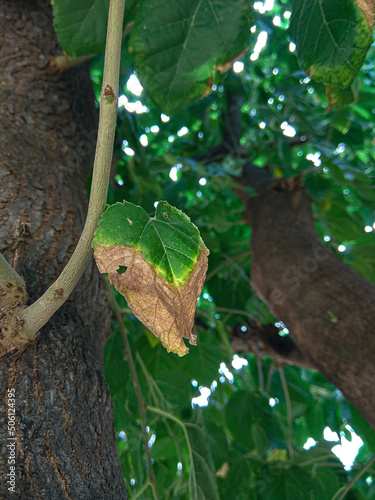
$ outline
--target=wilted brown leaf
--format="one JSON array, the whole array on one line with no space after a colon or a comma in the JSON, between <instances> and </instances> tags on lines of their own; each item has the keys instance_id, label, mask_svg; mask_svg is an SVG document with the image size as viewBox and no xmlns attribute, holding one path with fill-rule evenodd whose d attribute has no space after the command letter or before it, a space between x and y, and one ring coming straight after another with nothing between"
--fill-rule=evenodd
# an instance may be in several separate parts
<instances>
[{"instance_id":1,"label":"wilted brown leaf","mask_svg":"<svg viewBox=\"0 0 375 500\"><path fill-rule=\"evenodd\" d=\"M96 249L95 257L100 273L108 273L110 280L118 291L125 297L131 310L136 317L159 338L165 348L182 356L188 353L189 349L185 345L183 338L188 339L190 344L196 345L196 338L192 333L197 298L202 290L207 269L207 257L209 253L205 245L202 249L197 262L186 283L182 286L172 286L163 278L157 275L153 267L144 260L141 253L133 248L116 245L111 247L101 246ZM121 265L127 268L123 275L117 272Z\"/></svg>"}]
</instances>

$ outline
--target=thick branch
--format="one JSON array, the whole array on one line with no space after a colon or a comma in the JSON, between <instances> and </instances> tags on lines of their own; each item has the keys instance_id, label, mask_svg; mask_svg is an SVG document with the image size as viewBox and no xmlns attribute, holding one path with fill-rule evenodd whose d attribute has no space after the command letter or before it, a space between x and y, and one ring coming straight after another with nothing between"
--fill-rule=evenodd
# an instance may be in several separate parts
<instances>
[{"instance_id":1,"label":"thick branch","mask_svg":"<svg viewBox=\"0 0 375 500\"><path fill-rule=\"evenodd\" d=\"M314 366L342 391L345 396L358 408L375 429L375 407L373 397L373 388L375 373L375 338L372 333L375 320L375 287L346 265L327 247L322 243L315 230L309 199L302 188L286 191L271 188L248 203L245 215L253 230L251 242L252 258L252 285L274 315L285 323L287 327L293 334L293 338L298 348Z\"/></svg>"}]
</instances>

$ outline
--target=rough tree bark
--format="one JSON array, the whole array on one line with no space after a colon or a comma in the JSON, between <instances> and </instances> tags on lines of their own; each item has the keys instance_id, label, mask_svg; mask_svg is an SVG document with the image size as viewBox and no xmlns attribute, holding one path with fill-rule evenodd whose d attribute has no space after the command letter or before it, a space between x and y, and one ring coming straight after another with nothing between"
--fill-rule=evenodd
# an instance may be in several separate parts
<instances>
[{"instance_id":1,"label":"rough tree bark","mask_svg":"<svg viewBox=\"0 0 375 500\"><path fill-rule=\"evenodd\" d=\"M0 0L0 250L25 278L31 300L36 300L57 276L73 251L84 222L87 204L86 182L92 162L96 132L96 114L88 71L82 68L61 76L48 74L48 60L59 53L52 25L49 0ZM127 498L115 444L112 409L109 393L103 374L102 357L103 345L109 333L110 314L98 273L92 261L73 295L42 330L36 341L20 355L8 355L0 361L0 499L72 499L83 500ZM8 440L7 389L14 389L16 400L16 434L15 493L9 492Z\"/></svg>"},{"instance_id":2,"label":"rough tree bark","mask_svg":"<svg viewBox=\"0 0 375 500\"><path fill-rule=\"evenodd\" d=\"M373 428L375 428L375 405L373 396L375 376L375 338L374 334L375 314L375 287L356 272L347 266L326 246L322 243L315 230L310 201L303 188L284 181L280 183L271 183L268 188L261 190L258 196L248 201L245 216L253 230L251 240L252 262L252 286L267 304L273 314L287 325L300 352L357 407Z\"/></svg>"},{"instance_id":3,"label":"rough tree bark","mask_svg":"<svg viewBox=\"0 0 375 500\"><path fill-rule=\"evenodd\" d=\"M345 395L375 430L375 403L373 397L375 378L375 337L373 332L375 321L375 286L346 265L321 241L315 230L310 199L302 187L300 177L278 181L264 168L257 168L246 161L240 184L252 187L259 195L249 199L248 194L240 188L233 191L247 204L244 218L253 230L250 245L252 256L251 282L253 287L275 316L286 324L296 347L292 352L292 356L276 354L275 358L283 362L313 367L318 370ZM225 140L217 148L216 162L237 149L241 135L241 108L236 95L227 92L227 108L223 138L229 134L229 129L236 132L232 135L231 150ZM236 340L233 345L237 348L246 347L251 349L251 339L241 339L241 343ZM268 340L264 338L265 348L272 354ZM207 153L207 160L211 158L212 150Z\"/></svg>"}]
</instances>

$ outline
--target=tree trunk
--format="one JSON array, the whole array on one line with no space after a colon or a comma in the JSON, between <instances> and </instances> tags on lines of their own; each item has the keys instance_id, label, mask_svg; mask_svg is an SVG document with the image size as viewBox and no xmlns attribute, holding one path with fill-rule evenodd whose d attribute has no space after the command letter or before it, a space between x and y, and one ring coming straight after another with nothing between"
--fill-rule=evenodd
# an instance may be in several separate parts
<instances>
[{"instance_id":1,"label":"tree trunk","mask_svg":"<svg viewBox=\"0 0 375 500\"><path fill-rule=\"evenodd\" d=\"M325 377L340 389L349 401L353 403L375 429L375 403L373 398L375 375L375 338L374 334L375 314L375 287L346 265L327 247L322 243L315 230L309 199L302 188L290 186L288 181L284 181L284 186L273 182L273 186L261 191L258 197L249 200L246 211L246 218L253 230L251 242L252 258L252 283L254 288L267 304L272 313L286 324L298 348Z\"/></svg>"},{"instance_id":2,"label":"tree trunk","mask_svg":"<svg viewBox=\"0 0 375 500\"><path fill-rule=\"evenodd\" d=\"M48 74L48 60L59 53L52 24L49 0L0 0L0 249L25 279L31 300L36 300L58 275L74 249L83 226L87 204L86 182L92 163L96 133L96 113L88 68L80 68L62 76ZM103 374L102 350L109 331L110 313L98 273L92 261L75 291L65 304L40 332L37 340L20 355L9 355L0 360L0 499L72 499L83 500L127 498L116 449L112 405ZM8 390L14 391L16 405L15 440L9 438L8 424L12 412ZM10 468L15 448L14 469Z\"/></svg>"}]
</instances>

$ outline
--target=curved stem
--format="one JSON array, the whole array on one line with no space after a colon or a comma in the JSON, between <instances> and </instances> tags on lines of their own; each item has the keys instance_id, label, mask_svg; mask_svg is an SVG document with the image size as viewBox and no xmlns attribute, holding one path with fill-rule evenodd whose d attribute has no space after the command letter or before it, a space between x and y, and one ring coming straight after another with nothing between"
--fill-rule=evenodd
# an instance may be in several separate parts
<instances>
[{"instance_id":1,"label":"curved stem","mask_svg":"<svg viewBox=\"0 0 375 500\"><path fill-rule=\"evenodd\" d=\"M33 339L35 335L47 322L54 313L60 308L70 295L84 271L92 255L91 243L100 220L106 202L113 149L117 111L117 101L123 20L124 16L125 0L111 0L110 2L102 89L100 103L100 112L98 133L89 206L86 221L80 239L74 252L66 266L58 278L36 302L21 312L18 316L24 326L18 330L21 339Z\"/></svg>"},{"instance_id":2,"label":"curved stem","mask_svg":"<svg viewBox=\"0 0 375 500\"><path fill-rule=\"evenodd\" d=\"M171 420L178 424L181 428L183 432L188 449L189 457L190 464L192 464L194 459L193 458L193 451L188 433L188 432L184 423L184 422L173 415L159 408L151 406L147 406L147 410L161 416Z\"/></svg>"}]
</instances>

